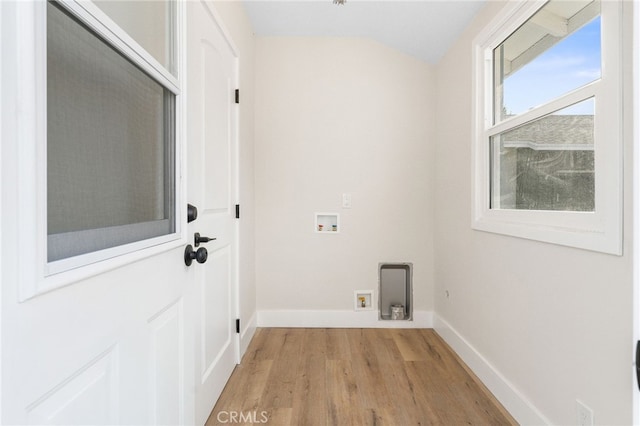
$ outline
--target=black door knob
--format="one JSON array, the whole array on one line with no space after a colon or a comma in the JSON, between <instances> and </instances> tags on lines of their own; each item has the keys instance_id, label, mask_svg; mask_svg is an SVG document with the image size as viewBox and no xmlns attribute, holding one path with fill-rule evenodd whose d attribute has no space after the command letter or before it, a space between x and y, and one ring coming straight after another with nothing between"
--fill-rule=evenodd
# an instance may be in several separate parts
<instances>
[{"instance_id":1,"label":"black door knob","mask_svg":"<svg viewBox=\"0 0 640 426\"><path fill-rule=\"evenodd\" d=\"M186 246L184 253L184 261L187 266L191 265L193 260L195 260L199 263L206 263L208 256L207 248L201 247L196 252L190 244Z\"/></svg>"}]
</instances>

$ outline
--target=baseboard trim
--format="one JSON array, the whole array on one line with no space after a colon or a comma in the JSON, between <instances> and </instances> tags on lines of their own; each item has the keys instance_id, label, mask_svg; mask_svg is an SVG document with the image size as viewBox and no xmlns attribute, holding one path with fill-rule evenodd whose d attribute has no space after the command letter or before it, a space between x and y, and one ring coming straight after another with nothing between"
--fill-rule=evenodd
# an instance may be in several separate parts
<instances>
[{"instance_id":1,"label":"baseboard trim","mask_svg":"<svg viewBox=\"0 0 640 426\"><path fill-rule=\"evenodd\" d=\"M429 311L413 311L413 321L401 321L379 320L377 311L322 310L265 310L257 312L257 327L264 327L320 328L433 328L433 313Z\"/></svg>"},{"instance_id":2,"label":"baseboard trim","mask_svg":"<svg viewBox=\"0 0 640 426\"><path fill-rule=\"evenodd\" d=\"M548 425L552 423L523 395L457 331L448 323L438 315L434 315L433 327L436 331L468 366L509 412L520 425Z\"/></svg>"}]
</instances>

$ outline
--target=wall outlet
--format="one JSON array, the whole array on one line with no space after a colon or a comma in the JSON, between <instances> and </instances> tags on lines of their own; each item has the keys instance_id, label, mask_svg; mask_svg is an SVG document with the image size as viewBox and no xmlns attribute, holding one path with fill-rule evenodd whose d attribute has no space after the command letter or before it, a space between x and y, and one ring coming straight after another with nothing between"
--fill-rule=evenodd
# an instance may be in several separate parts
<instances>
[{"instance_id":1,"label":"wall outlet","mask_svg":"<svg viewBox=\"0 0 640 426\"><path fill-rule=\"evenodd\" d=\"M577 425L582 426L593 426L594 422L593 411L583 403L576 399L577 419Z\"/></svg>"}]
</instances>

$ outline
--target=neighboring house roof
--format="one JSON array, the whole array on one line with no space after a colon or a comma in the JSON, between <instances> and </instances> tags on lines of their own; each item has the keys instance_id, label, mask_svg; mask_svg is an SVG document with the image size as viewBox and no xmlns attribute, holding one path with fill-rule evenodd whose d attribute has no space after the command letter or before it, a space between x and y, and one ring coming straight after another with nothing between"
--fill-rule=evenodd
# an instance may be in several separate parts
<instances>
[{"instance_id":1,"label":"neighboring house roof","mask_svg":"<svg viewBox=\"0 0 640 426\"><path fill-rule=\"evenodd\" d=\"M517 148L524 147L536 150L594 150L593 121L593 115L551 115L526 124L507 132L502 135L502 146L508 148Z\"/></svg>"}]
</instances>

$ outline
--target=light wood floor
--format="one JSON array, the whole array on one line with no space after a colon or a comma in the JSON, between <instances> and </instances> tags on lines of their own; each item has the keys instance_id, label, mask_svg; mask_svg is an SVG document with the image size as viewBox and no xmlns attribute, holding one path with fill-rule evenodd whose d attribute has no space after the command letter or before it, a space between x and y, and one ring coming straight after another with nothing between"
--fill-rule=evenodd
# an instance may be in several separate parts
<instances>
[{"instance_id":1,"label":"light wood floor","mask_svg":"<svg viewBox=\"0 0 640 426\"><path fill-rule=\"evenodd\" d=\"M441 425L517 425L513 419L432 329L306 329L266 328L258 329L240 365L236 367L206 425L266 423L270 425Z\"/></svg>"}]
</instances>

